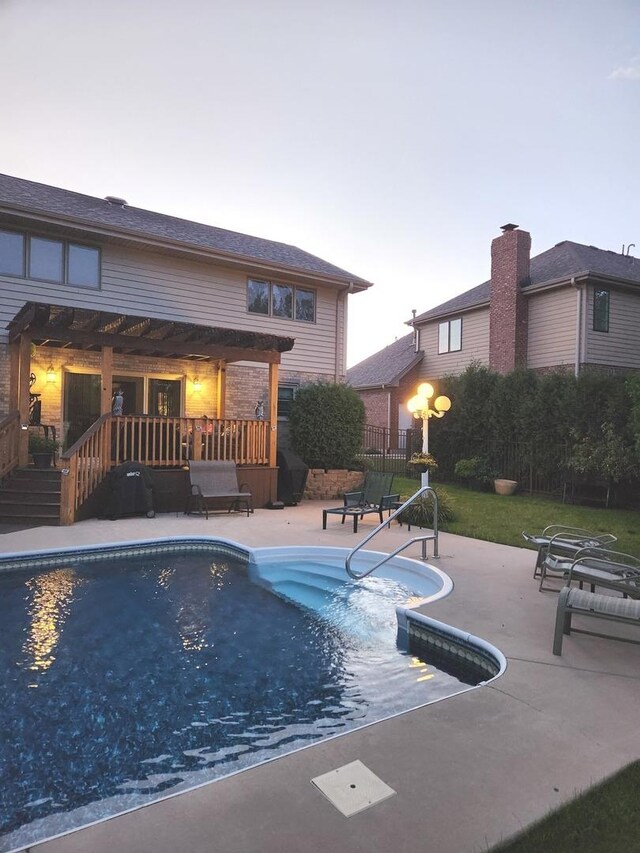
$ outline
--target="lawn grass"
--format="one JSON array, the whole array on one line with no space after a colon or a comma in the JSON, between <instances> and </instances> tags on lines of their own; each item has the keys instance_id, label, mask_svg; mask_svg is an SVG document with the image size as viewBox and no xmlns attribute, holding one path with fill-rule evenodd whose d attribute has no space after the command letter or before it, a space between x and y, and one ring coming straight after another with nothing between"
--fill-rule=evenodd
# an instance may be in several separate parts
<instances>
[{"instance_id":1,"label":"lawn grass","mask_svg":"<svg viewBox=\"0 0 640 853\"><path fill-rule=\"evenodd\" d=\"M640 528L637 511L566 504L551 498L521 494L507 497L488 492L474 491L457 484L435 483L449 494L456 517L455 521L442 525L442 529L455 534L518 547L526 547L521 531L540 532L549 524L562 524L615 535L618 540L614 547L619 551L640 556ZM393 485L394 491L399 491L405 498L416 491L419 485L417 480L396 476Z\"/></svg>"},{"instance_id":2,"label":"lawn grass","mask_svg":"<svg viewBox=\"0 0 640 853\"><path fill-rule=\"evenodd\" d=\"M566 805L551 813L545 818L529 827L519 835L491 849L490 853L540 853L545 850L551 853L629 853L640 850L640 809L638 805L638 792L640 788L640 761L635 761L602 783L590 789Z\"/></svg>"}]
</instances>

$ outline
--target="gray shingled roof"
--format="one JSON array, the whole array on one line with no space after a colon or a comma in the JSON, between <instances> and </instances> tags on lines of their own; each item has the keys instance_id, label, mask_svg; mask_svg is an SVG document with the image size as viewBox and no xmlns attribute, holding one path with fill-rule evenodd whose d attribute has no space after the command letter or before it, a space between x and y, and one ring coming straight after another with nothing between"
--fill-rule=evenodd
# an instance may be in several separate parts
<instances>
[{"instance_id":1,"label":"gray shingled roof","mask_svg":"<svg viewBox=\"0 0 640 853\"><path fill-rule=\"evenodd\" d=\"M424 354L415 352L414 335L411 333L403 337L349 369L346 374L347 381L355 388L366 388L383 386L396 386L404 375L414 366L422 360Z\"/></svg>"},{"instance_id":2,"label":"gray shingled roof","mask_svg":"<svg viewBox=\"0 0 640 853\"><path fill-rule=\"evenodd\" d=\"M640 259L608 250L604 250L570 241L563 241L550 249L532 258L530 266L530 280L524 287L534 286L585 274L593 276L604 276L640 284ZM467 310L473 307L489 303L490 293L490 281L487 281L417 316L413 322L419 323L443 315Z\"/></svg>"},{"instance_id":3,"label":"gray shingled roof","mask_svg":"<svg viewBox=\"0 0 640 853\"><path fill-rule=\"evenodd\" d=\"M129 206L110 204L106 200L6 175L0 175L0 210L15 210L45 213L94 226L111 228L123 233L181 243L193 248L200 248L314 274L356 284L357 290L370 286L369 282L294 246L223 229Z\"/></svg>"}]
</instances>

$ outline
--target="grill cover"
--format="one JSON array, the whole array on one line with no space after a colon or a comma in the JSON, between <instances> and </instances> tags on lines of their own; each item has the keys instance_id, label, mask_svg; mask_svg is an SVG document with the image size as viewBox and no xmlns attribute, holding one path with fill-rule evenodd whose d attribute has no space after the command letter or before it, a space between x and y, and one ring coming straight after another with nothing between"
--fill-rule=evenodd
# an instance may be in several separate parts
<instances>
[{"instance_id":1,"label":"grill cover","mask_svg":"<svg viewBox=\"0 0 640 853\"><path fill-rule=\"evenodd\" d=\"M277 452L278 475L277 490L278 500L289 506L293 506L301 501L305 486L309 468L298 455L291 450L282 449Z\"/></svg>"},{"instance_id":2,"label":"grill cover","mask_svg":"<svg viewBox=\"0 0 640 853\"><path fill-rule=\"evenodd\" d=\"M153 481L151 471L148 467L136 462L128 462L115 467L108 475L108 489L104 512L105 516L113 520L125 515L143 513L151 519L155 515L153 503Z\"/></svg>"}]
</instances>

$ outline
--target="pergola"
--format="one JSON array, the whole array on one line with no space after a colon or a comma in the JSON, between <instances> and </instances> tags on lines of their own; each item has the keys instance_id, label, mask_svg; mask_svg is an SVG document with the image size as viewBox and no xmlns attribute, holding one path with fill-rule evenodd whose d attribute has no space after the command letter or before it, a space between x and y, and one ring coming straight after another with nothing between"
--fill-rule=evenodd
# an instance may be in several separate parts
<instances>
[{"instance_id":1,"label":"pergola","mask_svg":"<svg viewBox=\"0 0 640 853\"><path fill-rule=\"evenodd\" d=\"M269 421L275 425L277 418L277 390L281 353L293 349L294 339L260 332L217 327L89 309L33 302L27 302L9 324L11 387L11 408L19 411L21 424L27 424L29 419L29 379L31 371L31 345L98 351L101 355L101 415L111 412L113 365L113 353L215 362L218 368L218 417L224 418L226 367L229 362L246 361L269 364ZM23 429L20 444L20 466L28 462L28 433ZM275 465L277 433L272 429L270 437L269 457L271 465Z\"/></svg>"}]
</instances>

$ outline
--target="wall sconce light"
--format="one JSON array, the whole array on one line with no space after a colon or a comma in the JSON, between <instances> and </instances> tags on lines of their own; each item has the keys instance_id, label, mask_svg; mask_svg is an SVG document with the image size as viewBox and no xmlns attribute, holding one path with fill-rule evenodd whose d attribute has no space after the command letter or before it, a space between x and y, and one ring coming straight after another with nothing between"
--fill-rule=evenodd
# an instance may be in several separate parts
<instances>
[{"instance_id":1,"label":"wall sconce light","mask_svg":"<svg viewBox=\"0 0 640 853\"><path fill-rule=\"evenodd\" d=\"M196 393L197 392L201 391L202 387L202 384L200 379L197 375L193 380L193 389Z\"/></svg>"},{"instance_id":2,"label":"wall sconce light","mask_svg":"<svg viewBox=\"0 0 640 853\"><path fill-rule=\"evenodd\" d=\"M46 375L46 380L48 384L55 382L56 378L56 372L51 362L47 368Z\"/></svg>"}]
</instances>

